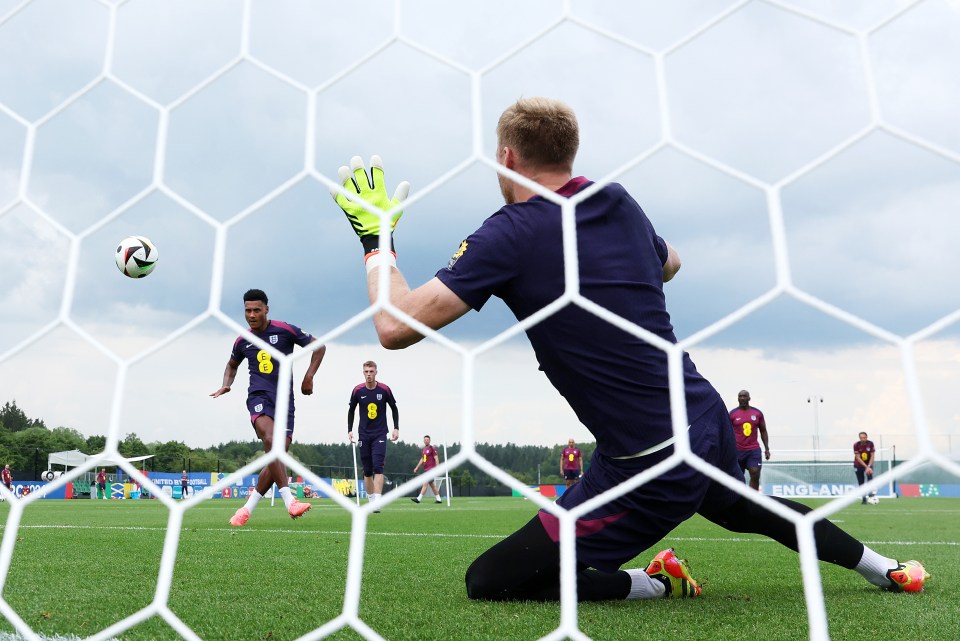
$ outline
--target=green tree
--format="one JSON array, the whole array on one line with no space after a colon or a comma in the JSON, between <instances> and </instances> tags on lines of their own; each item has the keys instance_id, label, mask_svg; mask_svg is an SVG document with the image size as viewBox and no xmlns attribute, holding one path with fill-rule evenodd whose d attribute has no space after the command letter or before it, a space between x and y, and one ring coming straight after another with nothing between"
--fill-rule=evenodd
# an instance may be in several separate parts
<instances>
[{"instance_id":1,"label":"green tree","mask_svg":"<svg viewBox=\"0 0 960 641\"><path fill-rule=\"evenodd\" d=\"M81 450L86 446L86 439L75 429L61 426L51 430L48 444L52 451Z\"/></svg>"},{"instance_id":2,"label":"green tree","mask_svg":"<svg viewBox=\"0 0 960 641\"><path fill-rule=\"evenodd\" d=\"M106 437L102 435L94 435L87 438L86 441L85 448L81 448L86 454L96 454L102 452L106 446Z\"/></svg>"},{"instance_id":3,"label":"green tree","mask_svg":"<svg viewBox=\"0 0 960 641\"><path fill-rule=\"evenodd\" d=\"M23 470L29 470L37 474L47 467L47 457L50 452L56 450L51 445L51 433L44 427L30 427L21 431L12 434L11 449L14 454L14 460L10 462L12 468Z\"/></svg>"},{"instance_id":4,"label":"green tree","mask_svg":"<svg viewBox=\"0 0 960 641\"><path fill-rule=\"evenodd\" d=\"M119 443L118 448L119 452L124 458L128 458L150 454L149 449L135 433L128 433L124 439Z\"/></svg>"},{"instance_id":5,"label":"green tree","mask_svg":"<svg viewBox=\"0 0 960 641\"><path fill-rule=\"evenodd\" d=\"M476 481L473 477L468 469L461 468L454 471L458 474L451 473L451 478L457 485L461 494L465 493L470 496L470 489L476 485Z\"/></svg>"},{"instance_id":6,"label":"green tree","mask_svg":"<svg viewBox=\"0 0 960 641\"><path fill-rule=\"evenodd\" d=\"M178 472L185 468L185 459L190 458L191 450L186 444L178 441L170 441L163 443L159 443L153 444L152 453L155 455L151 462L151 466L153 470L163 472Z\"/></svg>"},{"instance_id":7,"label":"green tree","mask_svg":"<svg viewBox=\"0 0 960 641\"><path fill-rule=\"evenodd\" d=\"M0 410L0 422L5 428L11 432L19 432L34 427L46 429L45 423L41 420L28 418L24 412L19 408L15 401L8 401Z\"/></svg>"},{"instance_id":8,"label":"green tree","mask_svg":"<svg viewBox=\"0 0 960 641\"><path fill-rule=\"evenodd\" d=\"M216 451L210 448L197 448L190 451L187 457L190 460L188 464L192 472L216 472L220 464L220 472L226 469L222 466ZM238 466L230 469L229 471L236 470Z\"/></svg>"}]
</instances>

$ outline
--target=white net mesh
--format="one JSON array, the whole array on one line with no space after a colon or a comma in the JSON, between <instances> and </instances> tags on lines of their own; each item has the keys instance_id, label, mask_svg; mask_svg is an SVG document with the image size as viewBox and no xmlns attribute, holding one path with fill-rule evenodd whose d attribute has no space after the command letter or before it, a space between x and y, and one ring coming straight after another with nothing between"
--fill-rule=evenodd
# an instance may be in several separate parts
<instances>
[{"instance_id":1,"label":"white net mesh","mask_svg":"<svg viewBox=\"0 0 960 641\"><path fill-rule=\"evenodd\" d=\"M105 402L99 417L109 428L105 456L118 456L129 400L145 370L175 356L171 347L212 326L240 334L231 293L252 274L243 264L260 247L282 247L297 265L277 264L277 270L304 276L277 299L301 290L317 275L304 266L319 238L330 270L357 263L356 247L325 194L336 167L353 154L379 153L390 163L421 147L428 161L403 168L415 188L400 244L428 254L433 270L494 205L491 123L517 95L551 94L573 103L585 129L579 168L601 183L617 180L636 192L667 239L673 226L703 226L681 251L689 264L722 263L736 255L710 245L717 226L735 225L760 238L754 258L743 271L717 271L725 279L749 279L748 293L724 302L704 301L696 321L678 321L680 345L661 345L670 358L677 454L659 467L567 514L475 453L482 427L477 373L486 358L532 323L568 303L582 306L617 326L624 322L578 294L575 264L569 263L565 298L519 325L504 319L479 342L425 332L462 370L460 452L441 467L444 472L468 461L560 518L563 586L560 624L546 639L585 638L578 628L572 540L575 518L682 460L797 523L811 639L829 639L811 526L856 499L839 499L803 518L745 490L689 453L679 373L682 350L694 350L755 318L781 320L801 308L892 353L903 384L904 433L916 441L908 463L873 480L874 489L928 461L960 475L950 455L957 421L939 413L943 374L955 366L927 354L960 320L957 298L941 290L915 302L920 312L909 322L887 314L889 294L901 295L923 271L896 272L896 260L916 260L921 270L941 270L956 232L960 137L953 122L958 96L933 90L955 84L949 37L960 23L956 2L786 2L681 3L669 12L643 2L486 2L467 9L438 2L399 3L369 15L316 3L0 1L0 225L3 241L3 303L19 311L0 348L5 387L15 370L26 380L41 380L28 363L66 346L91 363L89 396ZM98 279L103 239L112 242L135 216L138 225L183 226L175 242L158 242L166 270L177 273L183 286L175 293L191 315L156 308L156 275L119 296ZM199 638L167 605L184 512L205 499L203 494L177 503L146 482L171 511L153 603L90 638L107 639L155 615L187 639ZM358 612L368 508L337 498L354 515L343 614L302 638L316 640L347 626L369 639L380 639ZM351 298L320 342L332 342L366 324L375 310ZM37 496L12 504L0 548L0 586L7 577L23 512ZM817 201L825 183L848 179L851 166L872 177L848 186L863 197L857 204ZM862 272L862 245L901 243L881 279ZM103 327L97 319L129 313L151 312L150 332ZM721 220L692 217L667 220L673 211L702 211L719 188L727 190ZM881 179L904 169L903 162L921 169L896 186L908 192L879 205L869 194L891 195ZM461 220L423 215L435 200L458 205L468 215ZM928 231L920 243L897 217L912 197L912 219ZM27 639L38 637L3 599L0 611ZM711 287L717 284L708 268L688 267L683 278ZM567 256L574 256L573 202L565 205ZM191 345L197 362L222 363L222 354ZM265 457L223 480L213 491L259 469ZM703 293L677 285L673 308ZM44 269L52 254L70 257L66 271ZM300 355L280 358L283 387ZM309 471L281 451L271 453L308 479ZM95 461L57 479L63 485L96 466ZM834 234L838 243L807 246L816 234ZM98 118L111 120L109 128L86 127ZM412 478L395 496L420 485ZM408 270L412 282L430 272ZM662 178L673 189L651 189Z\"/></svg>"}]
</instances>

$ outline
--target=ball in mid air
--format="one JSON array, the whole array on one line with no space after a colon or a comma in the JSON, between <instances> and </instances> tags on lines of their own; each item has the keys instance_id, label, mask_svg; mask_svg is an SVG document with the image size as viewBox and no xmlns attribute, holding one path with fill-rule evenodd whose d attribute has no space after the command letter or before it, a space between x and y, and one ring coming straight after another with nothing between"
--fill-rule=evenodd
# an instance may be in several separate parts
<instances>
[{"instance_id":1,"label":"ball in mid air","mask_svg":"<svg viewBox=\"0 0 960 641\"><path fill-rule=\"evenodd\" d=\"M155 245L148 239L142 236L131 236L122 240L117 247L115 256L116 264L122 273L131 278L143 278L152 272L158 259L158 251Z\"/></svg>"}]
</instances>

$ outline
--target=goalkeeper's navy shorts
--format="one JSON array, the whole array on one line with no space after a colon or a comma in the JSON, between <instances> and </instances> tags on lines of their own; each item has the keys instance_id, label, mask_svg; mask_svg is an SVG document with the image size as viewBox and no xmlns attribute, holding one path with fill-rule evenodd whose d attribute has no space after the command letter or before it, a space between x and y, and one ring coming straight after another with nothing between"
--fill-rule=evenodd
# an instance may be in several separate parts
<instances>
[{"instance_id":1,"label":"goalkeeper's navy shorts","mask_svg":"<svg viewBox=\"0 0 960 641\"><path fill-rule=\"evenodd\" d=\"M578 519L576 525L577 563L608 572L614 571L655 544L678 525L692 516L705 504L713 511L724 509L738 501L741 496L683 462L651 480ZM594 452L590 465L579 482L571 487L557 500L557 504L569 509L613 488L667 458L673 453L673 445L645 456L627 459L616 459ZM716 406L692 422L689 432L692 452L742 483L744 478L737 462L734 436L728 412L718 396ZM559 540L558 518L542 510L538 516L548 535L555 541Z\"/></svg>"}]
</instances>

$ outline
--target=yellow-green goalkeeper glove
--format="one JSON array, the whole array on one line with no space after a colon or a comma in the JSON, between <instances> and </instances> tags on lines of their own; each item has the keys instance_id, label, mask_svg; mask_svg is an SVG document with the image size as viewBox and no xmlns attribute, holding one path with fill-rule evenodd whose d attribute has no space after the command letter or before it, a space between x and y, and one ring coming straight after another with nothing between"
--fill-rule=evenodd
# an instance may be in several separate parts
<instances>
[{"instance_id":1,"label":"yellow-green goalkeeper glove","mask_svg":"<svg viewBox=\"0 0 960 641\"><path fill-rule=\"evenodd\" d=\"M354 156L350 162L350 167L342 166L337 171L345 191L384 212L396 209L409 194L410 184L404 180L397 186L392 199L388 199L384 183L382 160L378 155L373 155L370 160L371 169L369 175L360 156ZM333 193L336 202L340 206L362 243L366 259L379 252L379 238L382 218L379 212L369 211L358 203L351 200L338 191ZM392 232L403 213L400 209L392 212L390 223L391 238L389 251L393 252Z\"/></svg>"}]
</instances>

